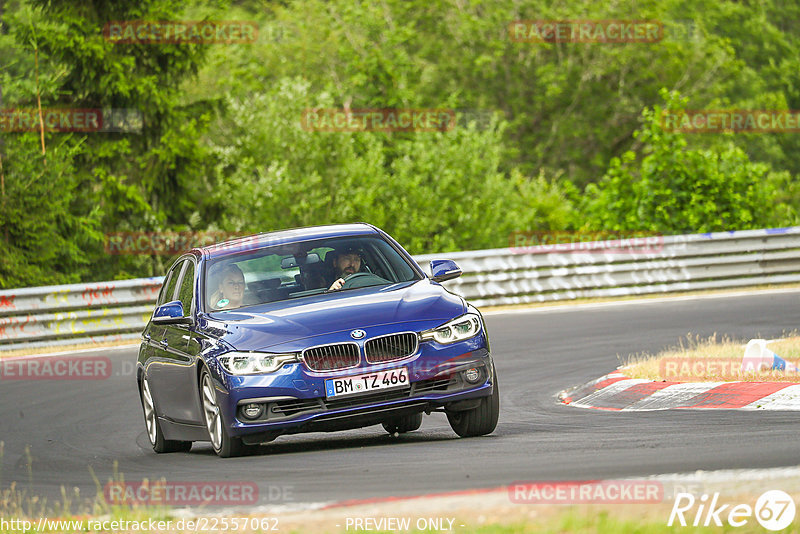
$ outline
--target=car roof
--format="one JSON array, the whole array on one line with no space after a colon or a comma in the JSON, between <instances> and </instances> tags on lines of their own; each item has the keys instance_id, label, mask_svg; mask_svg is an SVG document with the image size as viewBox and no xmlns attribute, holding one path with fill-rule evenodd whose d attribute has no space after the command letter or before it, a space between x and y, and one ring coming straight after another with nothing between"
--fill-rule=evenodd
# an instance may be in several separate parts
<instances>
[{"instance_id":1,"label":"car roof","mask_svg":"<svg viewBox=\"0 0 800 534\"><path fill-rule=\"evenodd\" d=\"M295 228L271 232L266 232L242 237L197 249L208 258L216 258L248 250L252 250L268 246L279 245L312 240L370 234L378 235L379 231L372 225L365 223L353 223L349 224L341 224Z\"/></svg>"}]
</instances>

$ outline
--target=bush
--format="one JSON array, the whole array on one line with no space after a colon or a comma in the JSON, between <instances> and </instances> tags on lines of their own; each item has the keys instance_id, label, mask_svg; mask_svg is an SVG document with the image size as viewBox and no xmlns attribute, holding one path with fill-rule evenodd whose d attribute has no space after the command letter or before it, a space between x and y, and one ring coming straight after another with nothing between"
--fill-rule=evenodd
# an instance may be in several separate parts
<instances>
[{"instance_id":1,"label":"bush","mask_svg":"<svg viewBox=\"0 0 800 534\"><path fill-rule=\"evenodd\" d=\"M284 79L273 89L244 101L228 100L228 119L220 127L214 150L221 162L217 169L217 182L224 184L217 198L224 230L251 232L327 223L366 221L384 229L415 253L435 252L508 246L509 232L534 228L563 228L571 219L571 204L562 188L540 175L532 180L513 170L508 176L500 171L503 123L494 122L487 130L457 127L445 132L380 133L376 132L311 132L299 127L303 111L307 107L338 107L328 93L311 94L309 82L297 79Z\"/></svg>"},{"instance_id":2,"label":"bush","mask_svg":"<svg viewBox=\"0 0 800 534\"><path fill-rule=\"evenodd\" d=\"M48 146L46 160L42 155L37 134L21 134L6 139L7 153L3 159L3 189L0 195L0 282L0 288L7 288L68 283L77 283L87 271L90 262L85 250L102 246L102 235L99 229L99 210L83 211L80 200L81 196L72 177L75 171L73 161L81 145L71 145L67 137L61 144Z\"/></svg>"},{"instance_id":3,"label":"bush","mask_svg":"<svg viewBox=\"0 0 800 534\"><path fill-rule=\"evenodd\" d=\"M742 150L729 141L716 148L689 150L682 134L664 131L659 123L663 108L657 105L652 109L645 108L642 114L642 127L633 134L640 144L638 151L626 151L621 158L613 158L606 173L598 184L587 186L583 209L586 216L585 226L597 230L642 230L672 234L762 228L781 223L781 218L770 208L777 195L772 185L775 181L769 165L751 161ZM668 109L679 109L687 103L676 93L661 92Z\"/></svg>"}]
</instances>

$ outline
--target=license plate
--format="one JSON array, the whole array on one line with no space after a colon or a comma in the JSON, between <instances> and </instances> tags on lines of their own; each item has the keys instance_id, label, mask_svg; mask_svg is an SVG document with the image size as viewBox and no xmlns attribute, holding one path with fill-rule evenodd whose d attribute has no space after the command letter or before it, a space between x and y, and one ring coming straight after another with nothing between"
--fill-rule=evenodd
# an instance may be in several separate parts
<instances>
[{"instance_id":1,"label":"license plate","mask_svg":"<svg viewBox=\"0 0 800 534\"><path fill-rule=\"evenodd\" d=\"M329 379L325 381L327 398L345 396L365 393L380 390L405 387L409 385L409 381L407 367L406 367L360 375L339 378Z\"/></svg>"}]
</instances>

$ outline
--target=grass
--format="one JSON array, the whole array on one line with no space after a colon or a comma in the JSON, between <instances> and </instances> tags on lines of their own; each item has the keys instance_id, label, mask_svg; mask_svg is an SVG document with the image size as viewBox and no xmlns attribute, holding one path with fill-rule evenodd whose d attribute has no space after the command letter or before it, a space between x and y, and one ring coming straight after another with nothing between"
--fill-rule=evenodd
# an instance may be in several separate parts
<instances>
[{"instance_id":1,"label":"grass","mask_svg":"<svg viewBox=\"0 0 800 534\"><path fill-rule=\"evenodd\" d=\"M655 355L644 353L633 355L623 363L625 376L633 378L674 381L771 381L800 383L800 373L771 370L742 372L741 365L745 343L726 337L719 338L715 335L705 339L690 336L677 347L670 348ZM795 363L800 359L800 334L794 331L785 335L782 339L769 343L767 347L788 362Z\"/></svg>"},{"instance_id":2,"label":"grass","mask_svg":"<svg viewBox=\"0 0 800 534\"><path fill-rule=\"evenodd\" d=\"M669 516L665 516L663 522L659 523L652 520L638 521L633 519L614 517L603 511L592 513L585 511L570 510L562 513L557 519L543 525L534 525L533 530L504 531L508 532L524 532L553 534L560 533L582 534L601 533L599 534L613 533L648 534L677 532L686 533L700 533L719 532L720 528L684 527L676 526L670 527L666 525ZM763 529L744 529L740 532L763 532ZM505 532L499 530L493 532Z\"/></svg>"},{"instance_id":3,"label":"grass","mask_svg":"<svg viewBox=\"0 0 800 534\"><path fill-rule=\"evenodd\" d=\"M46 499L34 494L29 489L32 485L32 458L28 447L24 452L26 458L28 483L26 488L14 481L5 489L0 490L0 518L8 521L14 519L26 519L35 522L40 518L65 521L74 520L102 519L136 521L145 521L151 518L158 520L171 518L170 509L165 506L141 506L113 505L106 502L102 485L90 466L89 471L95 483L97 494L93 497L82 497L77 486L70 491L61 486L61 500L50 502ZM115 461L112 478L108 482L124 482L124 477L119 473ZM4 443L0 440L0 467L1 469L4 452ZM21 532L15 529L0 528L0 534Z\"/></svg>"}]
</instances>

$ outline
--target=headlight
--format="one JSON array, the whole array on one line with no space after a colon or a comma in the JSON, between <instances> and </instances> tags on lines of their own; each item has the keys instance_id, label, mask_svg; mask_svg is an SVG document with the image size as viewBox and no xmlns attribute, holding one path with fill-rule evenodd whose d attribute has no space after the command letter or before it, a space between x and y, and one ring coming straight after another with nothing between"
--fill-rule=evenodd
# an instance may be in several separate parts
<instances>
[{"instance_id":1,"label":"headlight","mask_svg":"<svg viewBox=\"0 0 800 534\"><path fill-rule=\"evenodd\" d=\"M467 313L439 327L421 333L421 340L434 340L442 344L448 344L470 338L479 333L481 329L481 323L480 318L477 314L471 313Z\"/></svg>"},{"instance_id":2,"label":"headlight","mask_svg":"<svg viewBox=\"0 0 800 534\"><path fill-rule=\"evenodd\" d=\"M274 372L287 363L299 361L297 353L285 353L279 354L251 352L231 352L223 355L218 358L220 363L227 372L234 375L245 375L269 373Z\"/></svg>"}]
</instances>

